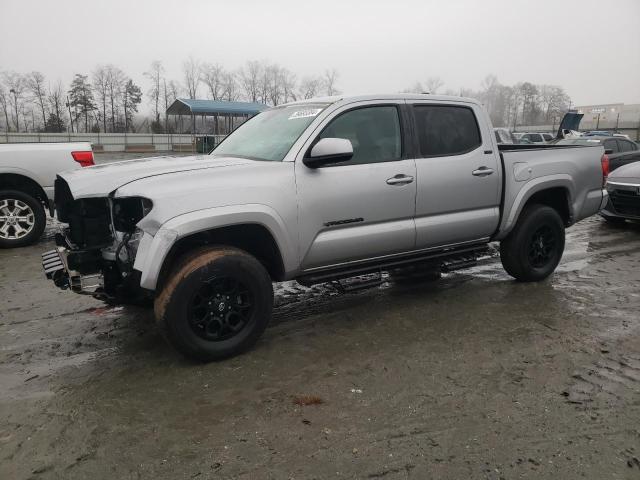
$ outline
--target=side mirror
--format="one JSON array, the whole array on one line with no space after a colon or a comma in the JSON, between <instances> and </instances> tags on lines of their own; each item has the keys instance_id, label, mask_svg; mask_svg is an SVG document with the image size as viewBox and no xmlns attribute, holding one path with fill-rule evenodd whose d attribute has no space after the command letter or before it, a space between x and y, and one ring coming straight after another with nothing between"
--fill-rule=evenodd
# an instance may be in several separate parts
<instances>
[{"instance_id":1,"label":"side mirror","mask_svg":"<svg viewBox=\"0 0 640 480\"><path fill-rule=\"evenodd\" d=\"M605 149L605 152L604 153L608 155L611 155L613 153L613 149Z\"/></svg>"},{"instance_id":2,"label":"side mirror","mask_svg":"<svg viewBox=\"0 0 640 480\"><path fill-rule=\"evenodd\" d=\"M303 163L310 168L318 168L327 165L343 162L349 160L353 155L353 148L350 140L339 138L323 138L316 143L311 150L308 156L303 159Z\"/></svg>"}]
</instances>

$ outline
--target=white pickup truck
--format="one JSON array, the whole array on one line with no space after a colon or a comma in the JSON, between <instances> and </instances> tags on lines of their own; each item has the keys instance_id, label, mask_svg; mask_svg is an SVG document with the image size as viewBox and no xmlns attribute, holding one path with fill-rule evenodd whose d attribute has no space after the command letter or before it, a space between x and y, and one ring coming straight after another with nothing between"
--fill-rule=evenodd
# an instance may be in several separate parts
<instances>
[{"instance_id":1,"label":"white pickup truck","mask_svg":"<svg viewBox=\"0 0 640 480\"><path fill-rule=\"evenodd\" d=\"M432 95L383 95L321 98L274 107L255 116L232 133L207 156L144 159L97 166L60 175L55 184L57 219L70 225L57 238L58 249L43 254L44 271L59 287L125 304L143 296L155 302L156 320L171 343L185 355L207 361L233 355L253 345L271 318L274 281L295 280L306 285L410 266L427 271L464 268L485 252L487 242L498 241L505 270L519 281L539 281L551 275L564 250L565 228L597 212L608 202L604 186L609 167L603 146L498 145L487 113L476 100Z\"/></svg>"},{"instance_id":2,"label":"white pickup truck","mask_svg":"<svg viewBox=\"0 0 640 480\"><path fill-rule=\"evenodd\" d=\"M53 216L53 187L56 174L65 171L93 165L93 155L90 143L46 143L0 144L0 248L9 248L29 245L38 240L46 225L46 208Z\"/></svg>"}]
</instances>

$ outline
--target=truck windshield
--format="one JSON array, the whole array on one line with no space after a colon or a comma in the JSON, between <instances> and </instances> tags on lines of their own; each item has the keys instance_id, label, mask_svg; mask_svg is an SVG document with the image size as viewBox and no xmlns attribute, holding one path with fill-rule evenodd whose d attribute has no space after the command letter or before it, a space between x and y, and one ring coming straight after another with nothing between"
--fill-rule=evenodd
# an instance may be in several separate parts
<instances>
[{"instance_id":1,"label":"truck windshield","mask_svg":"<svg viewBox=\"0 0 640 480\"><path fill-rule=\"evenodd\" d=\"M233 156L265 161L282 161L285 156L295 142L311 122L326 108L329 104L305 104L273 108L260 113L243 124L222 141L210 154L214 156Z\"/></svg>"}]
</instances>

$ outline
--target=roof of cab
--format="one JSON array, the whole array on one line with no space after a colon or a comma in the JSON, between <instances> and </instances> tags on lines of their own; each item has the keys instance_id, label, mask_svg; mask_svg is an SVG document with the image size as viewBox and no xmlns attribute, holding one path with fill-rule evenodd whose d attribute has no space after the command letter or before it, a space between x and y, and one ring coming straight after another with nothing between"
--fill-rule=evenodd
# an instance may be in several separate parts
<instances>
[{"instance_id":1,"label":"roof of cab","mask_svg":"<svg viewBox=\"0 0 640 480\"><path fill-rule=\"evenodd\" d=\"M318 97L291 102L281 105L286 106L325 103L331 104L339 102L350 103L358 101L393 100L427 100L452 102L469 103L480 105L479 101L473 98L453 96L425 94L399 93L401 94L379 94L357 95L345 95Z\"/></svg>"}]
</instances>

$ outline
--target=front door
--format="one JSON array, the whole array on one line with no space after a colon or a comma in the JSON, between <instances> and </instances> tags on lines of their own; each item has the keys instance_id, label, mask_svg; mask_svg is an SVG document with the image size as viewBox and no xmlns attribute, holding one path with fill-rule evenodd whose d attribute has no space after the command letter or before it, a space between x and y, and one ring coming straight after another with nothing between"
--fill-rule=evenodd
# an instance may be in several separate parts
<instances>
[{"instance_id":1,"label":"front door","mask_svg":"<svg viewBox=\"0 0 640 480\"><path fill-rule=\"evenodd\" d=\"M500 189L502 169L499 159L499 153L493 143L491 130L487 127L488 121L479 107L471 105L461 105L453 102L444 104L426 103L417 103L412 106L417 144L416 166L418 183L416 202L416 248L424 249L471 242L488 238L495 232L499 221ZM477 118L482 118L483 122L479 123Z\"/></svg>"},{"instance_id":2,"label":"front door","mask_svg":"<svg viewBox=\"0 0 640 480\"><path fill-rule=\"evenodd\" d=\"M306 167L299 157L296 161L296 180L298 192L301 255L303 270L331 266L413 250L415 243L415 231L414 220L416 185L415 161L406 158L399 106L392 101L342 107L320 126L320 133L315 137L314 142L322 138L343 138L351 141L354 153L350 161L314 169Z\"/></svg>"}]
</instances>

